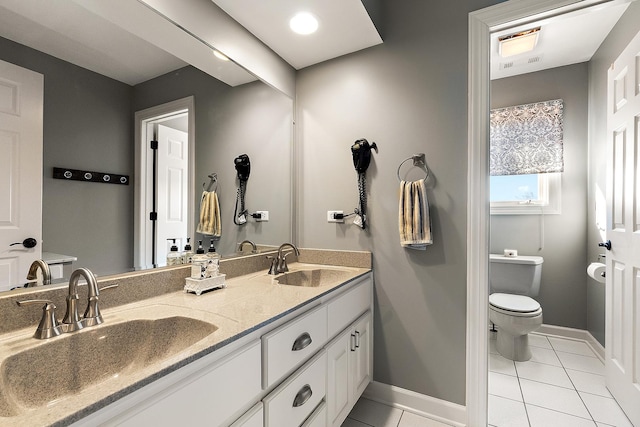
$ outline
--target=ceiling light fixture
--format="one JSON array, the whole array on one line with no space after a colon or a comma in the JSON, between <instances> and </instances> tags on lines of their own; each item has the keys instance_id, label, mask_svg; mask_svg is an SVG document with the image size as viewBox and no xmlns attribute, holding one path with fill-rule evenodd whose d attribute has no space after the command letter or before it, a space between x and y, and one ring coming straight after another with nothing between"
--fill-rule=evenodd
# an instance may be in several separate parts
<instances>
[{"instance_id":1,"label":"ceiling light fixture","mask_svg":"<svg viewBox=\"0 0 640 427\"><path fill-rule=\"evenodd\" d=\"M534 49L537 43L541 27L538 27L505 36L499 37L499 55L504 58L531 51Z\"/></svg>"},{"instance_id":2,"label":"ceiling light fixture","mask_svg":"<svg viewBox=\"0 0 640 427\"><path fill-rule=\"evenodd\" d=\"M317 31L319 25L317 20L311 13L305 12L301 12L292 17L289 23L291 30L298 34L305 35L311 34Z\"/></svg>"},{"instance_id":3,"label":"ceiling light fixture","mask_svg":"<svg viewBox=\"0 0 640 427\"><path fill-rule=\"evenodd\" d=\"M219 59L223 61L229 61L229 59L227 56L216 50L213 51L214 56L215 56Z\"/></svg>"}]
</instances>

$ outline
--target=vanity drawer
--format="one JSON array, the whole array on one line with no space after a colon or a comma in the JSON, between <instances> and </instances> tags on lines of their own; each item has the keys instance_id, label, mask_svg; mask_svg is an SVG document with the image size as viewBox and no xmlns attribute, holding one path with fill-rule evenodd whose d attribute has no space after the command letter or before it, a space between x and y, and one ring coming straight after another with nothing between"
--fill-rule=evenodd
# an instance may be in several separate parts
<instances>
[{"instance_id":1,"label":"vanity drawer","mask_svg":"<svg viewBox=\"0 0 640 427\"><path fill-rule=\"evenodd\" d=\"M363 313L369 309L371 305L372 293L372 284L371 275L367 275L360 283L328 304L328 338L331 338L343 330Z\"/></svg>"},{"instance_id":2,"label":"vanity drawer","mask_svg":"<svg viewBox=\"0 0 640 427\"><path fill-rule=\"evenodd\" d=\"M298 427L304 422L324 398L326 391L326 352L323 350L280 385L263 400L265 415L265 427Z\"/></svg>"},{"instance_id":3,"label":"vanity drawer","mask_svg":"<svg viewBox=\"0 0 640 427\"><path fill-rule=\"evenodd\" d=\"M327 410L326 403L324 400L301 426L302 427L326 427L327 423Z\"/></svg>"},{"instance_id":4,"label":"vanity drawer","mask_svg":"<svg viewBox=\"0 0 640 427\"><path fill-rule=\"evenodd\" d=\"M266 334L262 338L263 366L263 376L262 385L264 390L275 384L288 373L293 371L317 351L324 346L327 340L327 307L323 306L304 314L279 328Z\"/></svg>"}]
</instances>

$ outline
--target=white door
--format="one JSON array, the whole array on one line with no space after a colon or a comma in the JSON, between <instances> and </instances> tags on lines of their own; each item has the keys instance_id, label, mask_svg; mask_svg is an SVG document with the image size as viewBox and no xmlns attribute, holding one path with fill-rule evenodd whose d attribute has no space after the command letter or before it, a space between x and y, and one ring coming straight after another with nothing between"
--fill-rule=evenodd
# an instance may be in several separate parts
<instances>
[{"instance_id":1,"label":"white door","mask_svg":"<svg viewBox=\"0 0 640 427\"><path fill-rule=\"evenodd\" d=\"M43 88L43 75L0 60L0 291L24 284L29 266L36 259L41 258L42 222L42 200ZM36 240L36 247L25 248L22 244L28 237Z\"/></svg>"},{"instance_id":2,"label":"white door","mask_svg":"<svg viewBox=\"0 0 640 427\"><path fill-rule=\"evenodd\" d=\"M367 386L372 381L373 367L373 355L371 322L372 316L368 312L355 326L354 332L356 343L356 350L352 355L355 360L352 369L354 392L356 400L362 394Z\"/></svg>"},{"instance_id":3,"label":"white door","mask_svg":"<svg viewBox=\"0 0 640 427\"><path fill-rule=\"evenodd\" d=\"M607 193L607 237L611 242L611 250L607 253L606 302L606 385L634 425L640 426L640 34L639 32L608 71L608 136Z\"/></svg>"},{"instance_id":4,"label":"white door","mask_svg":"<svg viewBox=\"0 0 640 427\"><path fill-rule=\"evenodd\" d=\"M175 239L179 250L182 251L188 234L188 168L189 164L188 133L157 124L158 158L157 181L157 223L156 227L157 245L157 265L165 266L167 253L172 243L166 239Z\"/></svg>"}]
</instances>

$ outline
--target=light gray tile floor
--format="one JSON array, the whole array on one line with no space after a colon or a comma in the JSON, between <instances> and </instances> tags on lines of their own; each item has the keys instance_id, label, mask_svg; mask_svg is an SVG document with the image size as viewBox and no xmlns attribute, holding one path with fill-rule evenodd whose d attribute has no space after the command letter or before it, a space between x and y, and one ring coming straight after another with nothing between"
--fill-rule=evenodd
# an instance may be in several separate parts
<instances>
[{"instance_id":1,"label":"light gray tile floor","mask_svg":"<svg viewBox=\"0 0 640 427\"><path fill-rule=\"evenodd\" d=\"M343 423L341 427L450 427L450 425L428 418L424 417L364 398L360 398L346 420Z\"/></svg>"},{"instance_id":2,"label":"light gray tile floor","mask_svg":"<svg viewBox=\"0 0 640 427\"><path fill-rule=\"evenodd\" d=\"M604 427L627 427L632 425L606 388L604 378L604 365L588 345L583 341L544 336L540 334L530 334L530 342L533 356L531 360L526 362L511 362L495 352L495 333L490 333L489 400L489 425L496 427L569 427L573 426ZM515 367L515 374L512 374L510 363Z\"/></svg>"},{"instance_id":3,"label":"light gray tile floor","mask_svg":"<svg viewBox=\"0 0 640 427\"><path fill-rule=\"evenodd\" d=\"M488 417L488 426L496 427L633 427L604 385L604 365L587 344L581 341L545 336L541 334L530 334L530 340L533 356L529 362L514 362L501 357L495 349L495 334L490 334ZM448 427L444 423L363 398L361 398L341 427Z\"/></svg>"}]
</instances>

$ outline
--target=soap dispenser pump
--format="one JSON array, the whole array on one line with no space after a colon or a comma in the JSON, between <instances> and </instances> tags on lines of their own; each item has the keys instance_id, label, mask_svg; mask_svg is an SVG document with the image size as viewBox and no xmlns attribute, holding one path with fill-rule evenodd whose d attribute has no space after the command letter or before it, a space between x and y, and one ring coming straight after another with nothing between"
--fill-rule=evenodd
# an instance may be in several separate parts
<instances>
[{"instance_id":1,"label":"soap dispenser pump","mask_svg":"<svg viewBox=\"0 0 640 427\"><path fill-rule=\"evenodd\" d=\"M166 239L168 240L172 240L173 244L170 249L170 252L167 254L166 263L167 266L179 265L181 262L181 257L179 253L178 252L178 248L175 243L177 239L173 238L175 239Z\"/></svg>"},{"instance_id":2,"label":"soap dispenser pump","mask_svg":"<svg viewBox=\"0 0 640 427\"><path fill-rule=\"evenodd\" d=\"M187 242L184 248L184 252L182 254L182 263L185 264L191 264L194 253L190 244L190 238L188 237L186 238Z\"/></svg>"}]
</instances>

